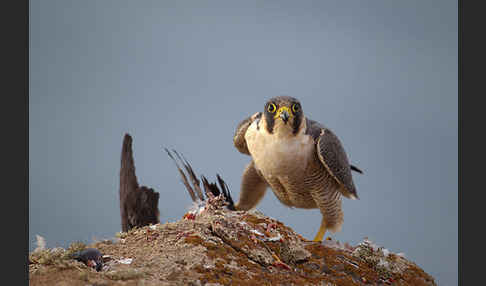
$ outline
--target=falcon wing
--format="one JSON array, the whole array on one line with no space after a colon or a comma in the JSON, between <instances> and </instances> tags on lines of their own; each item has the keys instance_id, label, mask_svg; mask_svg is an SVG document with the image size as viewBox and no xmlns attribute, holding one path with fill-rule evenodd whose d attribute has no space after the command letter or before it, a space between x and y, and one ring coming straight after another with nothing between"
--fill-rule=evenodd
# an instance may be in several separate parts
<instances>
[{"instance_id":1,"label":"falcon wing","mask_svg":"<svg viewBox=\"0 0 486 286\"><path fill-rule=\"evenodd\" d=\"M352 177L351 171L353 166L350 165L344 149L340 141L337 137L331 130L316 122L308 119L307 124L307 133L313 137L316 144L316 150L320 160L327 170L334 178L337 182L343 186L340 190L345 197L353 199L357 199L358 197Z\"/></svg>"},{"instance_id":2,"label":"falcon wing","mask_svg":"<svg viewBox=\"0 0 486 286\"><path fill-rule=\"evenodd\" d=\"M254 120L258 120L261 118L262 114L261 112L258 112L240 122L237 127L233 139L234 144L238 151L244 154L250 155L245 138L245 134L248 128L253 122Z\"/></svg>"}]
</instances>

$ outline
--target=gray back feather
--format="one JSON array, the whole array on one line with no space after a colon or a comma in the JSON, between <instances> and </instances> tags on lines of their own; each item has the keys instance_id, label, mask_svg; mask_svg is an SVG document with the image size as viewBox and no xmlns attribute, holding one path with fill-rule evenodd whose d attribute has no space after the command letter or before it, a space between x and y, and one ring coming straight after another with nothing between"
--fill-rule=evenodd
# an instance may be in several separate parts
<instances>
[{"instance_id":1,"label":"gray back feather","mask_svg":"<svg viewBox=\"0 0 486 286\"><path fill-rule=\"evenodd\" d=\"M346 153L340 141L334 133L323 125L315 121L307 119L307 127L306 134L307 134L313 137L316 144L316 150L320 160L326 168L336 180L346 188L346 189L343 195L347 197L358 197L354 183L352 178L351 169Z\"/></svg>"}]
</instances>

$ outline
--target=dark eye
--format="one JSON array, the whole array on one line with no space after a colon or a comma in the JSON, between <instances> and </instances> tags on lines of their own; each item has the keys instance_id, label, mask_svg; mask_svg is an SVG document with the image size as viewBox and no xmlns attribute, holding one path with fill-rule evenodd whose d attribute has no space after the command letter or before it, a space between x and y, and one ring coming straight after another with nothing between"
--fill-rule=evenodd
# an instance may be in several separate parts
<instances>
[{"instance_id":1,"label":"dark eye","mask_svg":"<svg viewBox=\"0 0 486 286\"><path fill-rule=\"evenodd\" d=\"M275 104L274 103L270 103L267 108L268 112L273 113L277 110L275 109L277 109Z\"/></svg>"},{"instance_id":2,"label":"dark eye","mask_svg":"<svg viewBox=\"0 0 486 286\"><path fill-rule=\"evenodd\" d=\"M296 113L300 111L300 105L298 104L293 104L292 106L292 110L295 114Z\"/></svg>"}]
</instances>

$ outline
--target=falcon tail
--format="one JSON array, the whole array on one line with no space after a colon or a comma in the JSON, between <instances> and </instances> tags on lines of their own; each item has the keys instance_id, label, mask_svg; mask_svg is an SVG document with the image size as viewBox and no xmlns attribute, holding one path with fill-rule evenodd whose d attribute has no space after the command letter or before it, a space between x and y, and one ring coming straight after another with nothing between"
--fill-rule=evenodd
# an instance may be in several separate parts
<instances>
[{"instance_id":1,"label":"falcon tail","mask_svg":"<svg viewBox=\"0 0 486 286\"><path fill-rule=\"evenodd\" d=\"M206 177L202 175L200 181L197 177L192 167L188 162L183 155L172 149L172 153L166 148L164 148L168 155L174 162L178 170L181 177L182 182L188 191L191 197L194 202L200 201L204 201L208 198L219 196L223 196L229 210L235 210L234 203L230 193L227 185L218 173L217 176L217 183L209 182ZM205 195L206 193L206 198L205 198L201 189L201 180L204 190ZM187 173L187 174L181 169L180 164L183 166ZM174 153L175 157L171 154ZM195 197L197 192L197 198ZM175 159L177 158L179 162Z\"/></svg>"},{"instance_id":2,"label":"falcon tail","mask_svg":"<svg viewBox=\"0 0 486 286\"><path fill-rule=\"evenodd\" d=\"M351 170L357 172L361 174L363 174L363 171L357 167L351 164L350 166Z\"/></svg>"}]
</instances>

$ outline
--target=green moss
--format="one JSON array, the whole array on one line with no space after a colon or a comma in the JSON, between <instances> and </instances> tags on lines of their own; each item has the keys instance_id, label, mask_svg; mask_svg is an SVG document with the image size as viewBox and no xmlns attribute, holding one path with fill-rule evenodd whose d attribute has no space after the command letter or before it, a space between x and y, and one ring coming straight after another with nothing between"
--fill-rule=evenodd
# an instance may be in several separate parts
<instances>
[{"instance_id":1,"label":"green moss","mask_svg":"<svg viewBox=\"0 0 486 286\"><path fill-rule=\"evenodd\" d=\"M45 265L52 265L57 263L68 258L68 257L65 250L61 248L57 248L55 249L48 249L40 250L30 253L29 258L29 260L33 263L35 263Z\"/></svg>"},{"instance_id":2,"label":"green moss","mask_svg":"<svg viewBox=\"0 0 486 286\"><path fill-rule=\"evenodd\" d=\"M85 271L81 272L80 272L78 277L80 280L88 282L89 280L89 272Z\"/></svg>"},{"instance_id":3,"label":"green moss","mask_svg":"<svg viewBox=\"0 0 486 286\"><path fill-rule=\"evenodd\" d=\"M79 242L75 242L71 243L67 250L65 254L67 258L71 258L72 255L77 252L86 249L86 247L87 247L85 243L81 242L77 241Z\"/></svg>"},{"instance_id":4,"label":"green moss","mask_svg":"<svg viewBox=\"0 0 486 286\"><path fill-rule=\"evenodd\" d=\"M118 232L114 235L118 238L123 239L127 237L128 235L128 233L126 232Z\"/></svg>"}]
</instances>

